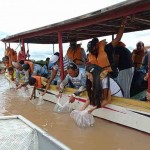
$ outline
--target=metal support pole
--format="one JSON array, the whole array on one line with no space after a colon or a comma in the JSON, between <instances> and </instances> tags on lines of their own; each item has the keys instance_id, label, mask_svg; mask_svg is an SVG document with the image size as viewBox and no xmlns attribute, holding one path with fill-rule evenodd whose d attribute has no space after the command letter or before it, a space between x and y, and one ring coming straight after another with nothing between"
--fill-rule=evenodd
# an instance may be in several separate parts
<instances>
[{"instance_id":1,"label":"metal support pole","mask_svg":"<svg viewBox=\"0 0 150 150\"><path fill-rule=\"evenodd\" d=\"M59 47L59 51L60 55L59 56L60 60L60 64L61 76L61 82L64 78L64 69L63 65L64 67L63 60L63 54L62 41L62 36L61 32L58 32L58 39Z\"/></svg>"},{"instance_id":2,"label":"metal support pole","mask_svg":"<svg viewBox=\"0 0 150 150\"><path fill-rule=\"evenodd\" d=\"M24 40L22 38L21 42L23 50L24 58L24 60L26 60L26 56L25 49Z\"/></svg>"}]
</instances>

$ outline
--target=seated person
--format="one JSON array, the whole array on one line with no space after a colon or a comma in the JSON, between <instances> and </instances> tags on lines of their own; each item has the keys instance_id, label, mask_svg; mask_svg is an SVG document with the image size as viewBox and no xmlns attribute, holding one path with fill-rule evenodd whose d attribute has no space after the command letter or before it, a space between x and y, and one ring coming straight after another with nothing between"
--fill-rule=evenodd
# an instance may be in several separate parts
<instances>
[{"instance_id":1,"label":"seated person","mask_svg":"<svg viewBox=\"0 0 150 150\"><path fill-rule=\"evenodd\" d=\"M30 99L31 100L35 92L36 88L42 88L46 86L48 79L44 77L38 76L33 76L29 78L29 85L34 86Z\"/></svg>"},{"instance_id":2,"label":"seated person","mask_svg":"<svg viewBox=\"0 0 150 150\"><path fill-rule=\"evenodd\" d=\"M51 75L49 79L45 90L42 95L45 95L46 91L50 88L50 85L53 81L60 82L60 63L59 54L57 51L55 54L51 56L49 64L49 66L48 66L51 71ZM67 66L69 62L69 61L65 56L63 59L64 76L66 76L67 72ZM56 85L58 84L57 82Z\"/></svg>"},{"instance_id":3,"label":"seated person","mask_svg":"<svg viewBox=\"0 0 150 150\"><path fill-rule=\"evenodd\" d=\"M74 102L75 98L75 96L79 96L81 92L85 91L86 78L85 73L85 69L81 68L78 68L76 64L74 63L69 63L69 65L67 67L67 73L68 73L65 78L60 84L59 92L59 96L61 97L64 89L67 84L70 84L71 87L77 89L75 93L73 93L69 99L70 102Z\"/></svg>"},{"instance_id":4,"label":"seated person","mask_svg":"<svg viewBox=\"0 0 150 150\"><path fill-rule=\"evenodd\" d=\"M110 103L111 99L111 96L114 96L123 97L123 94L119 86L113 79L108 76L108 71L103 69L99 66L94 64L92 64L86 67L87 82L86 80L86 87L88 95L88 99L89 98L81 109L82 110L86 109L89 104L95 106L88 111L90 114L92 111L101 107L103 107L109 103Z\"/></svg>"}]
</instances>

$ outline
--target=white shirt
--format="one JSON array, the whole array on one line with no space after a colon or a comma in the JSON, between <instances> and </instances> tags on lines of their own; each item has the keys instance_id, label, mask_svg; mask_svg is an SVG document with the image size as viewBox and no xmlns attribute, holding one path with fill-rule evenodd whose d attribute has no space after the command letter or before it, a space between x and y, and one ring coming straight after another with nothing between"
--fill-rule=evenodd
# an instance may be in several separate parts
<instances>
[{"instance_id":1,"label":"white shirt","mask_svg":"<svg viewBox=\"0 0 150 150\"><path fill-rule=\"evenodd\" d=\"M111 78L110 79L110 89L111 95L120 97L124 97L123 96L122 92L118 84ZM102 89L104 89L108 88L108 78L107 77L103 79L102 82Z\"/></svg>"}]
</instances>

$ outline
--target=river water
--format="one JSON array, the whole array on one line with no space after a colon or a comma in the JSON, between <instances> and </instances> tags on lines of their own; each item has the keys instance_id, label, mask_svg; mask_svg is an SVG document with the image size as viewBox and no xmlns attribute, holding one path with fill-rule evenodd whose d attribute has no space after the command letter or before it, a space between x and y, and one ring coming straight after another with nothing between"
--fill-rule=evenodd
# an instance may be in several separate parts
<instances>
[{"instance_id":1,"label":"river water","mask_svg":"<svg viewBox=\"0 0 150 150\"><path fill-rule=\"evenodd\" d=\"M24 97L22 92L18 91L10 87L8 82L4 76L0 76L0 115L18 115L18 114L23 116L38 126L43 129L56 138L65 144L69 147L74 150L150 150L150 135L139 131L110 122L102 119L96 118L95 119L96 122L94 126L89 128L83 129L76 126L76 125L70 117L69 114L58 114L53 112L54 104L50 102L46 101L41 105L36 105L35 100L30 101L28 97Z\"/></svg>"}]
</instances>

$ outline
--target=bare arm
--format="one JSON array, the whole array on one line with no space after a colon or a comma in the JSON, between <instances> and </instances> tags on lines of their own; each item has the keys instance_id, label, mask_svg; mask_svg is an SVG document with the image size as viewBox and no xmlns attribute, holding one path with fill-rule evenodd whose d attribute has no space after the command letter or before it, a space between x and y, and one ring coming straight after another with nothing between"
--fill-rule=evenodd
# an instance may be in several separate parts
<instances>
[{"instance_id":1,"label":"bare arm","mask_svg":"<svg viewBox=\"0 0 150 150\"><path fill-rule=\"evenodd\" d=\"M86 100L86 101L82 108L80 109L81 111L86 109L90 103L90 100Z\"/></svg>"},{"instance_id":2,"label":"bare arm","mask_svg":"<svg viewBox=\"0 0 150 150\"><path fill-rule=\"evenodd\" d=\"M109 103L110 103L111 99L111 93L109 89L104 89L103 93L104 91L104 99L101 104L101 107L103 107Z\"/></svg>"},{"instance_id":3,"label":"bare arm","mask_svg":"<svg viewBox=\"0 0 150 150\"><path fill-rule=\"evenodd\" d=\"M113 42L112 43L113 47L116 47L118 43L121 39L124 31L125 26L127 21L127 17L125 17L122 21L121 25L115 39L111 41Z\"/></svg>"},{"instance_id":4,"label":"bare arm","mask_svg":"<svg viewBox=\"0 0 150 150\"><path fill-rule=\"evenodd\" d=\"M42 95L42 96L45 95L45 94L50 87L50 85L53 80L56 76L57 74L57 70L52 69L54 70L52 70L52 75L48 81L47 86L46 84L46 88L43 94Z\"/></svg>"},{"instance_id":5,"label":"bare arm","mask_svg":"<svg viewBox=\"0 0 150 150\"><path fill-rule=\"evenodd\" d=\"M31 95L30 100L33 98L36 88L34 87Z\"/></svg>"}]
</instances>

